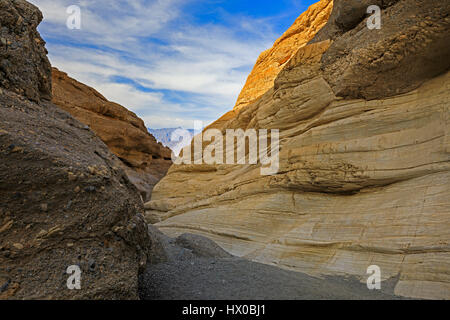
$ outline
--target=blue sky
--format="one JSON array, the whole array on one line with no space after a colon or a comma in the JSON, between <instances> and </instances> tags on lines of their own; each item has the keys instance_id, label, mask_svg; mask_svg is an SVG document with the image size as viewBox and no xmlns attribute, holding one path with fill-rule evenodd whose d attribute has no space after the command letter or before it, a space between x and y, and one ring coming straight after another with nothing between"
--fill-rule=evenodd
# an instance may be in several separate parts
<instances>
[{"instance_id":1,"label":"blue sky","mask_svg":"<svg viewBox=\"0 0 450 320\"><path fill-rule=\"evenodd\" d=\"M202 120L206 125L218 118L233 107L240 91L257 58L262 51L271 47L274 42L314 0L251 0L136 0L122 1L100 0L29 0L43 10L44 20L38 29L46 41L51 63L76 79L95 88L107 98L120 104L133 111L144 120L147 126L153 128L178 127L193 128L193 120ZM81 10L81 30L71 30L66 27L67 9L71 5L78 5Z\"/></svg>"}]
</instances>

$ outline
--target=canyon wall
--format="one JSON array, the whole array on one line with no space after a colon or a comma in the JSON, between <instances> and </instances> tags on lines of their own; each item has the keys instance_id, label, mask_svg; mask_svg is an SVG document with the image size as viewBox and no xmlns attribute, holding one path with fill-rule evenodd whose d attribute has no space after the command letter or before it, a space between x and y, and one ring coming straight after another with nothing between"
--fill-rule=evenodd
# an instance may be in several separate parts
<instances>
[{"instance_id":1,"label":"canyon wall","mask_svg":"<svg viewBox=\"0 0 450 320\"><path fill-rule=\"evenodd\" d=\"M172 236L190 232L207 236L233 254L261 262L316 275L339 275L354 276L365 282L369 265L379 265L382 279L396 279L395 294L408 297L450 299L450 75L450 31L449 3L435 0L380 1L382 25L381 29L368 30L366 8L356 1L334 1L334 7L327 23L307 45L291 48L295 53L283 66L269 89L259 98L252 102L248 99L210 126L224 133L226 129L280 129L280 168L277 174L270 176L260 175L261 165L173 165L164 179L155 187L151 201L145 205L147 221L154 223L165 233ZM327 10L327 1L322 0L320 6ZM259 93L246 95L258 97Z\"/></svg>"},{"instance_id":2,"label":"canyon wall","mask_svg":"<svg viewBox=\"0 0 450 320\"><path fill-rule=\"evenodd\" d=\"M0 64L0 269L0 299L138 299L138 273L144 270L147 263L159 259L158 251L143 217L144 209L137 191L123 170L121 162L89 128L51 102L51 67L46 55L44 43L35 29L42 19L42 13L34 6L23 0L0 0ZM67 273L69 266L79 266L81 273L81 290L70 290L67 285L69 278L74 272Z\"/></svg>"},{"instance_id":3,"label":"canyon wall","mask_svg":"<svg viewBox=\"0 0 450 320\"><path fill-rule=\"evenodd\" d=\"M71 114L75 118L89 127L123 163L123 167L130 179L139 190L144 200L149 199L154 185L164 176L172 163L171 158L171 150L158 143L154 137L148 132L143 121L132 112L120 105L109 101L94 89L79 82L55 68L52 68L52 102Z\"/></svg>"}]
</instances>

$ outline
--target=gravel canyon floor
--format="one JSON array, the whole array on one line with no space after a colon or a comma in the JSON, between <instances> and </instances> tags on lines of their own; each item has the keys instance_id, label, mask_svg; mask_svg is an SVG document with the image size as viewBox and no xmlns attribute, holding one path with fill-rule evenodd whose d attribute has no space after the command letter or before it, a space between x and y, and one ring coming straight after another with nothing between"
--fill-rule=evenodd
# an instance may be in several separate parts
<instances>
[{"instance_id":1,"label":"gravel canyon floor","mask_svg":"<svg viewBox=\"0 0 450 320\"><path fill-rule=\"evenodd\" d=\"M149 265L145 273L140 276L139 285L141 299L150 300L254 300L298 300L319 299L382 300L401 299L394 295L394 289L399 277L383 282L381 290L370 290L356 278L348 278L327 276L320 278L310 276L302 273L283 270L279 268L231 256L209 239L191 234L184 234L174 240L153 229L153 233L158 238L158 242L163 245L166 256L166 261L157 264Z\"/></svg>"}]
</instances>

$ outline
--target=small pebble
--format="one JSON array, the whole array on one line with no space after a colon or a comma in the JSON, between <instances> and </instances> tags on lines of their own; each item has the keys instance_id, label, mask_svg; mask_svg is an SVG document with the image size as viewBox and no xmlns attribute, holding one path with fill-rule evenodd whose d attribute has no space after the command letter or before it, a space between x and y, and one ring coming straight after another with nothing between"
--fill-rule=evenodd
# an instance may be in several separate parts
<instances>
[{"instance_id":1,"label":"small pebble","mask_svg":"<svg viewBox=\"0 0 450 320\"><path fill-rule=\"evenodd\" d=\"M91 259L91 260L88 261L89 270L92 271L94 271L96 266L96 265L95 261Z\"/></svg>"},{"instance_id":2,"label":"small pebble","mask_svg":"<svg viewBox=\"0 0 450 320\"><path fill-rule=\"evenodd\" d=\"M0 293L4 292L8 288L10 283L11 283L11 281L9 278L0 288Z\"/></svg>"},{"instance_id":3,"label":"small pebble","mask_svg":"<svg viewBox=\"0 0 450 320\"><path fill-rule=\"evenodd\" d=\"M89 186L84 189L86 192L95 192L96 190L97 189L93 186Z\"/></svg>"},{"instance_id":4,"label":"small pebble","mask_svg":"<svg viewBox=\"0 0 450 320\"><path fill-rule=\"evenodd\" d=\"M75 174L71 172L68 172L68 179L69 181L73 181L77 179L75 178L77 178Z\"/></svg>"},{"instance_id":5,"label":"small pebble","mask_svg":"<svg viewBox=\"0 0 450 320\"><path fill-rule=\"evenodd\" d=\"M13 247L17 249L17 250L21 250L25 247L20 243L17 243L13 244Z\"/></svg>"}]
</instances>

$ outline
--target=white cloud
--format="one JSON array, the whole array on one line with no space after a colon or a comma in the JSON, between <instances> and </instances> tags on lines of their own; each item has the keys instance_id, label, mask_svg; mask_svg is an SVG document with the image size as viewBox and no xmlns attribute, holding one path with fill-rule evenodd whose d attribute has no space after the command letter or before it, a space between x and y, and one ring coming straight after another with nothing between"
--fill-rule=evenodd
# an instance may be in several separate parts
<instances>
[{"instance_id":1,"label":"white cloud","mask_svg":"<svg viewBox=\"0 0 450 320\"><path fill-rule=\"evenodd\" d=\"M142 118L146 124L150 128L158 128L160 123L168 123L171 125L163 128L175 128L182 127L180 128L190 129L194 128L194 122L199 120L195 119L170 117L164 116L159 116L152 115L148 116L143 116ZM212 118L211 120L205 120L201 122L206 126L213 122Z\"/></svg>"},{"instance_id":2,"label":"white cloud","mask_svg":"<svg viewBox=\"0 0 450 320\"><path fill-rule=\"evenodd\" d=\"M133 87L129 85L125 84L115 83L99 83L94 87L99 91L103 93L101 94L107 95L109 100L116 102L124 106L127 105L128 109L136 113L146 109L150 105L162 105L162 93L145 93L137 90Z\"/></svg>"},{"instance_id":3,"label":"white cloud","mask_svg":"<svg viewBox=\"0 0 450 320\"><path fill-rule=\"evenodd\" d=\"M210 121L216 119L232 108L249 72L260 52L270 46L276 38L266 21L248 18L234 21L232 25L214 24L204 25L194 24L187 13L183 10L190 0L115 1L103 0L78 1L82 16L82 30L70 30L66 28L66 8L76 2L69 0L30 0L44 12L44 24L39 28L43 36L48 42L49 56L52 64L76 79L95 88L110 100L117 102L137 113L146 122L147 126L155 128L180 126L189 128L188 122L195 119ZM131 83L117 83L117 78L126 78L150 90L146 92L136 89Z\"/></svg>"}]
</instances>

